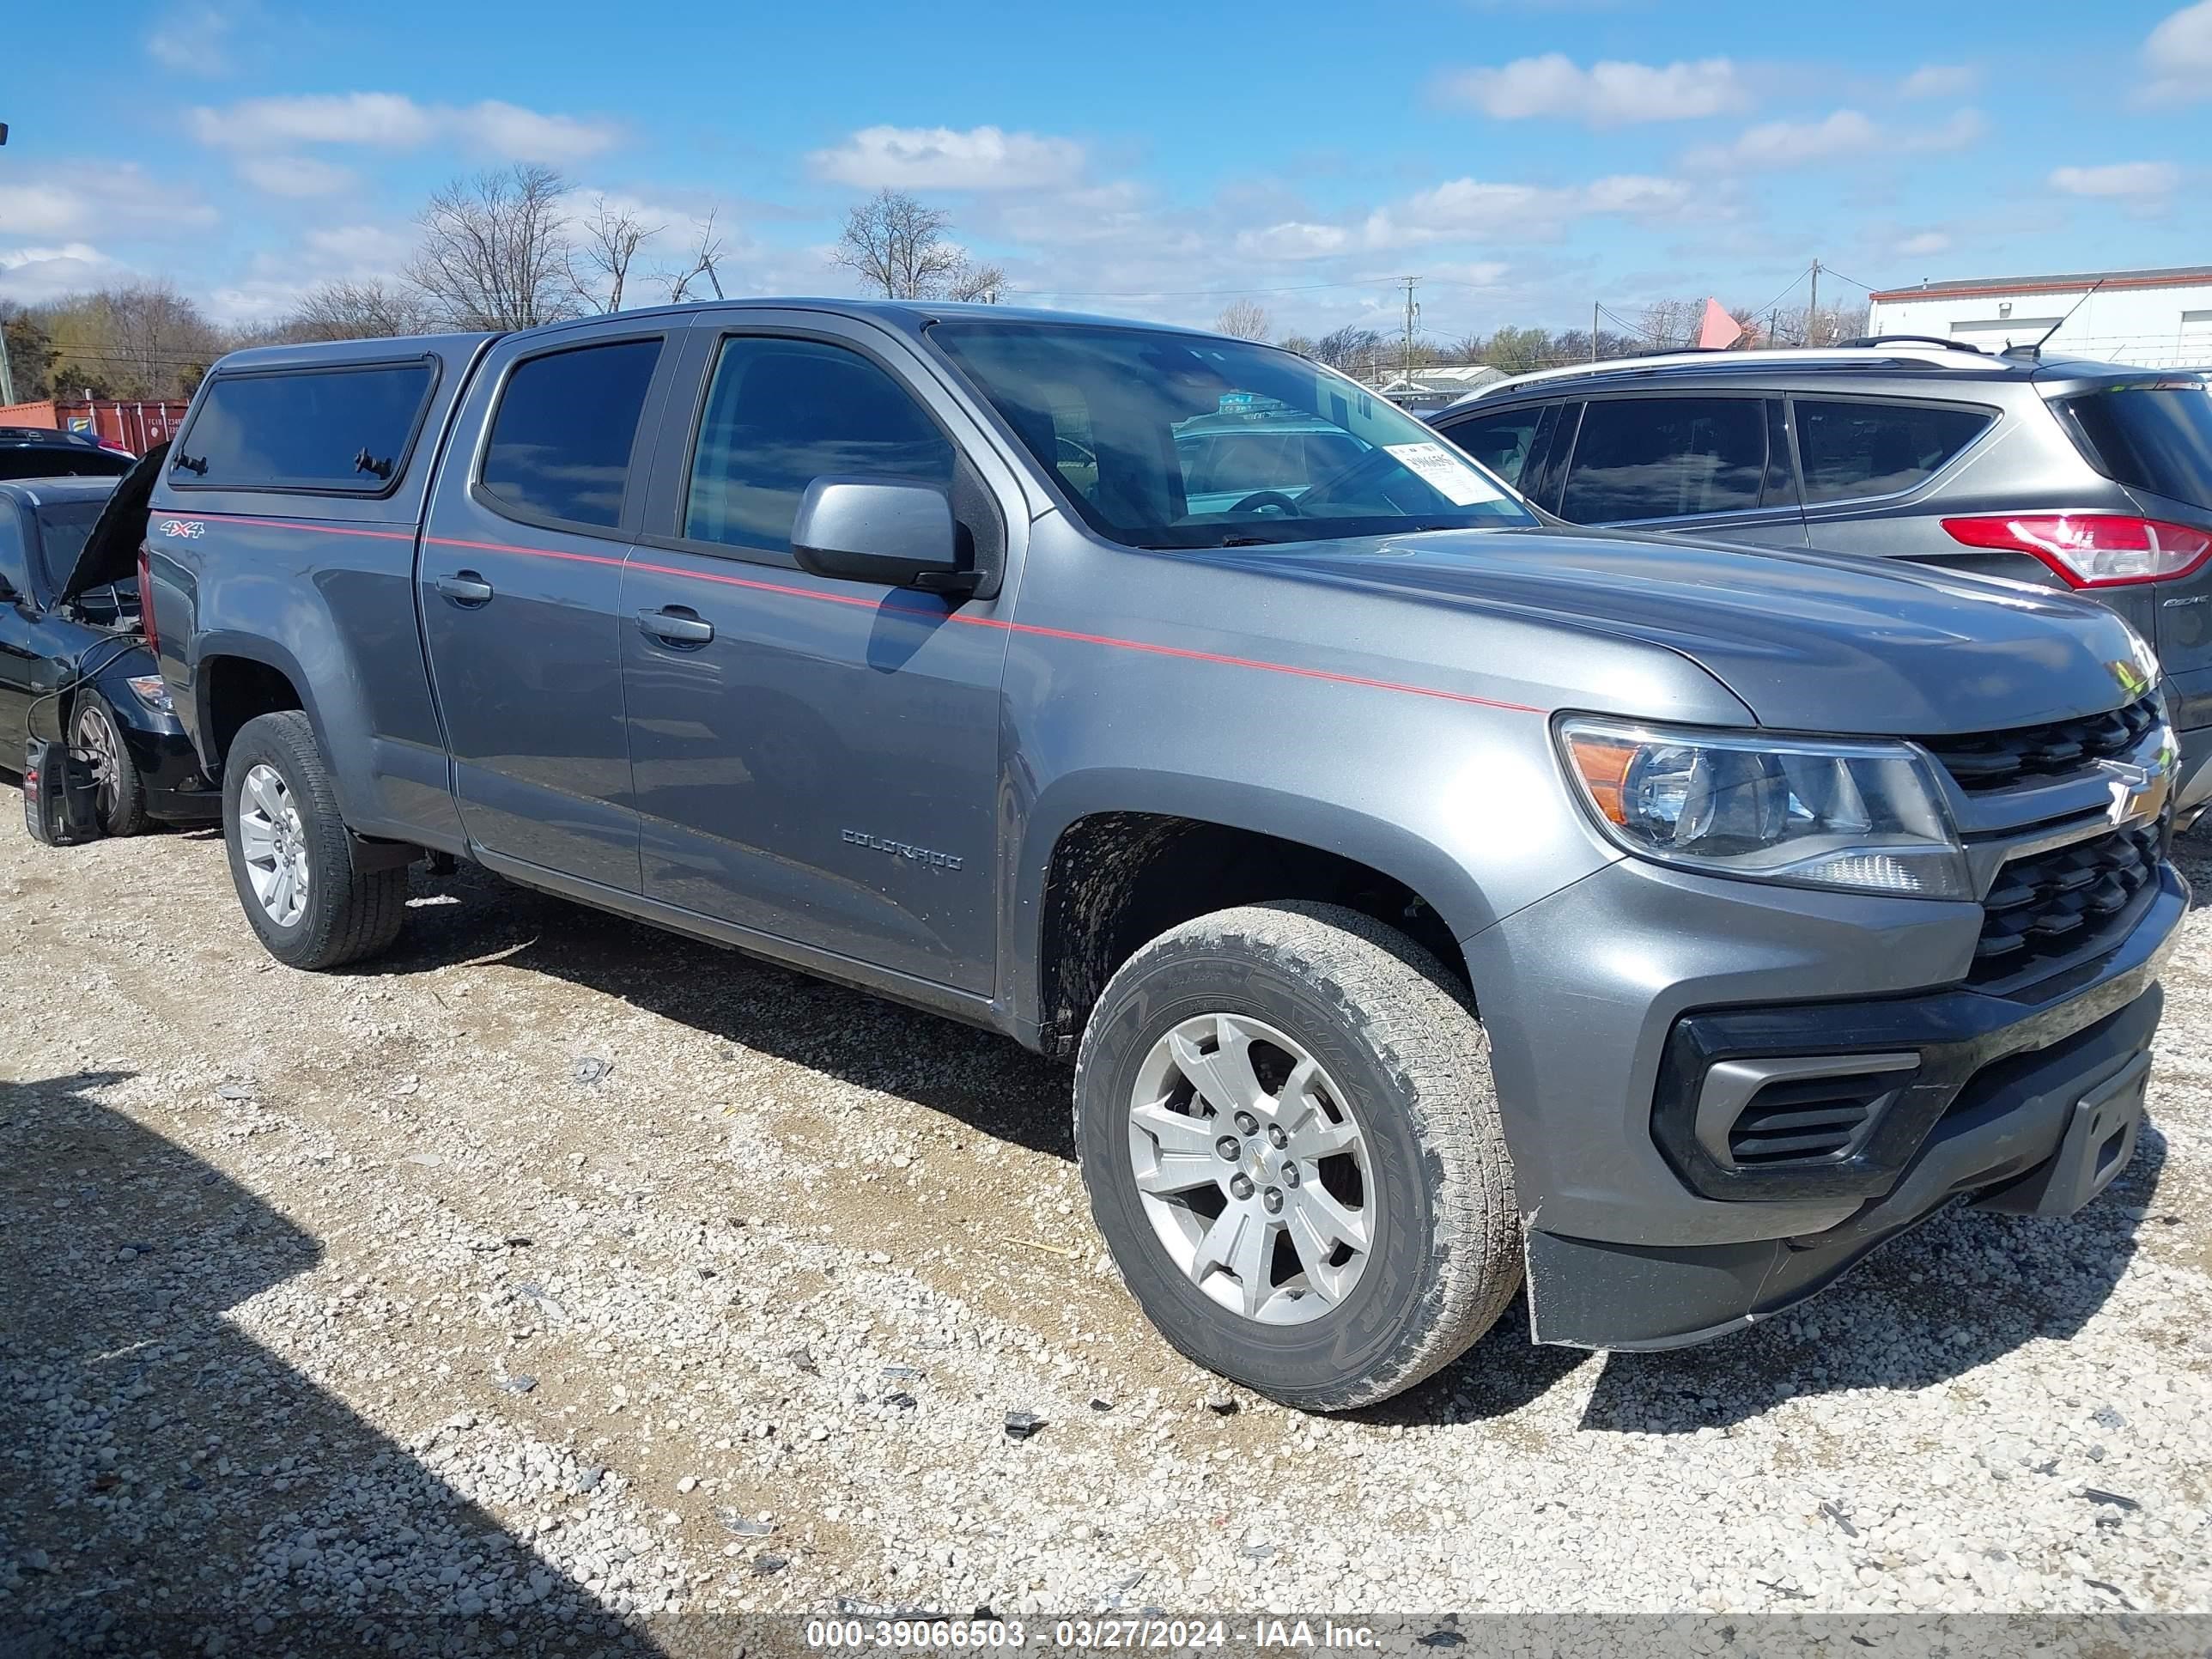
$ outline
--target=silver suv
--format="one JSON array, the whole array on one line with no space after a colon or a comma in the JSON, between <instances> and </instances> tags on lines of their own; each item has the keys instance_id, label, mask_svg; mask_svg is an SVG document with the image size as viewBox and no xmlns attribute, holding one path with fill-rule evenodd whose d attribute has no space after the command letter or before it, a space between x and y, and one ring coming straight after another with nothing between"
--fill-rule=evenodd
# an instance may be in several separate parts
<instances>
[{"instance_id":1,"label":"silver suv","mask_svg":"<svg viewBox=\"0 0 2212 1659\"><path fill-rule=\"evenodd\" d=\"M2212 799L2212 380L2204 375L1981 350L1942 342L1887 336L1837 348L1675 355L1553 370L1497 383L1434 417L1433 425L1542 507L1577 524L1650 529L1768 546L1905 557L1945 568L2078 591L2124 615L2157 651L2184 756L2179 818L2185 824Z\"/></svg>"}]
</instances>

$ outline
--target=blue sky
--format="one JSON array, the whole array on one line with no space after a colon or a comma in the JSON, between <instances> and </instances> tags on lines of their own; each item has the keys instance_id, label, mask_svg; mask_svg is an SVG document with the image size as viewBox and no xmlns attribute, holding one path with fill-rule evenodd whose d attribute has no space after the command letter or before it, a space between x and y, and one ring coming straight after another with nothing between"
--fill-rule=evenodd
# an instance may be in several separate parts
<instances>
[{"instance_id":1,"label":"blue sky","mask_svg":"<svg viewBox=\"0 0 2212 1659\"><path fill-rule=\"evenodd\" d=\"M878 3L677 8L405 0L304 9L270 0L70 6L15 2L5 22L7 147L0 151L0 295L22 300L131 277L167 278L226 321L274 315L313 282L396 270L422 198L457 173L535 160L665 228L642 263L674 264L696 222L714 212L732 292L848 292L824 257L845 206L881 183L905 186L951 212L961 239L1033 302L1204 323L1241 292L1267 307L1279 331L1396 319L1397 276L1421 275L1424 328L1447 337L1512 324L1586 325L1593 300L1627 314L1650 299L1705 294L1760 306L1819 256L1841 292L1951 276L2212 261L2212 3L1774 5L1626 0L1405 0L1392 9L1313 3L920 7Z\"/></svg>"}]
</instances>

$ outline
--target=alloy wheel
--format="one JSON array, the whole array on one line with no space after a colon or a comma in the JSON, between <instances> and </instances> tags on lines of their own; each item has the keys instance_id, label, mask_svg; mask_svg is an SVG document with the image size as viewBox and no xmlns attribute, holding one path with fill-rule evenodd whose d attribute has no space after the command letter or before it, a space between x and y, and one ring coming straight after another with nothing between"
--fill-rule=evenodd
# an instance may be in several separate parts
<instances>
[{"instance_id":1,"label":"alloy wheel","mask_svg":"<svg viewBox=\"0 0 2212 1659\"><path fill-rule=\"evenodd\" d=\"M1365 1271L1376 1236L1380 1196L1369 1169L1367 1142L1346 1095L1300 1042L1272 1025L1242 1015L1213 1012L1182 1021L1158 1039L1139 1069L1129 1104L1128 1154L1143 1208L1160 1243L1187 1278L1210 1298L1243 1317L1271 1324L1298 1324L1321 1317L1345 1301Z\"/></svg>"},{"instance_id":2,"label":"alloy wheel","mask_svg":"<svg viewBox=\"0 0 2212 1659\"><path fill-rule=\"evenodd\" d=\"M238 818L241 848L252 890L265 914L279 927L295 927L307 913L312 876L306 838L295 802L281 774L266 763L253 765L242 782Z\"/></svg>"}]
</instances>

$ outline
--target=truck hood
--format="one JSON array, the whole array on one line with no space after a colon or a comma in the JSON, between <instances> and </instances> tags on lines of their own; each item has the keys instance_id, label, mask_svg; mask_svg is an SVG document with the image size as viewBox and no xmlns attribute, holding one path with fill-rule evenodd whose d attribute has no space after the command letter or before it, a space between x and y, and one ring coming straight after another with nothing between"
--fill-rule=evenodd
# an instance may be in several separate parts
<instances>
[{"instance_id":1,"label":"truck hood","mask_svg":"<svg viewBox=\"0 0 2212 1659\"><path fill-rule=\"evenodd\" d=\"M165 462L170 445L165 441L149 451L116 484L68 574L54 573L60 581L57 603L70 602L92 589L135 579L137 551L145 538L151 494Z\"/></svg>"},{"instance_id":2,"label":"truck hood","mask_svg":"<svg viewBox=\"0 0 2212 1659\"><path fill-rule=\"evenodd\" d=\"M1939 735L2037 724L2109 710L2142 695L2150 684L2148 655L2128 626L2104 607L2021 584L1960 576L1894 559L1762 550L1638 534L1548 529L1522 532L1455 531L1228 550L1202 556L1313 584L1399 594L1427 605L1497 614L1651 643L1680 653L1718 679L1767 727L1850 734Z\"/></svg>"}]
</instances>

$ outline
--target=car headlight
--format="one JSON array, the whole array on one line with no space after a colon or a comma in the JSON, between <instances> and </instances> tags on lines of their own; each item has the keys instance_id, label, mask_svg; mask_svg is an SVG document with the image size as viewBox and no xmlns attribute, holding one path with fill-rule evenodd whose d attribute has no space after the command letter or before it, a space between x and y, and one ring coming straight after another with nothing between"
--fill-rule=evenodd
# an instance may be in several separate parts
<instances>
[{"instance_id":1,"label":"car headlight","mask_svg":"<svg viewBox=\"0 0 2212 1659\"><path fill-rule=\"evenodd\" d=\"M158 675L131 677L126 682L132 692L145 707L155 713L167 714L173 712L173 702L163 678Z\"/></svg>"},{"instance_id":2,"label":"car headlight","mask_svg":"<svg viewBox=\"0 0 2212 1659\"><path fill-rule=\"evenodd\" d=\"M1603 831L1629 853L1662 863L1710 874L1896 896L1957 899L1974 896L1966 862L1927 757L1904 743L1792 740L1759 734L1663 728L1577 716L1560 722L1557 731L1566 766Z\"/></svg>"}]
</instances>

